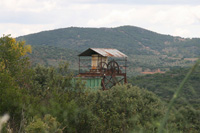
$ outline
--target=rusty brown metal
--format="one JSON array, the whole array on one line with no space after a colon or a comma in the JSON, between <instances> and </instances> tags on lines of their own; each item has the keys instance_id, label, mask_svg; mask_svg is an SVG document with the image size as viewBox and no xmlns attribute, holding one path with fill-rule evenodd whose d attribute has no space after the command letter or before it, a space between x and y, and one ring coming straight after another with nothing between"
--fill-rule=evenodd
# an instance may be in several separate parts
<instances>
[{"instance_id":1,"label":"rusty brown metal","mask_svg":"<svg viewBox=\"0 0 200 133\"><path fill-rule=\"evenodd\" d=\"M108 57L114 57L123 58L124 56L124 58L128 56L116 49L108 48L90 48L80 54L78 55L81 56L91 56L93 54L100 54L101 56Z\"/></svg>"},{"instance_id":2,"label":"rusty brown metal","mask_svg":"<svg viewBox=\"0 0 200 133\"><path fill-rule=\"evenodd\" d=\"M104 73L106 74L98 73L86 72L88 73L78 73L80 74L76 76L79 77L97 77L108 76L112 74L110 72ZM121 73L119 74L115 74L115 76L126 76L126 73Z\"/></svg>"}]
</instances>

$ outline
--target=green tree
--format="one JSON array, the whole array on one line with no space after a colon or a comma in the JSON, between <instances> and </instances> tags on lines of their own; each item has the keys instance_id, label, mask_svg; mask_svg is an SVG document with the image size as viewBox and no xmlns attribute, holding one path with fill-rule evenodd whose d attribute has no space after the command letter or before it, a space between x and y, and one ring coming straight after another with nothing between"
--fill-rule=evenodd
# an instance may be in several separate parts
<instances>
[{"instance_id":1,"label":"green tree","mask_svg":"<svg viewBox=\"0 0 200 133\"><path fill-rule=\"evenodd\" d=\"M18 42L13 38L12 38L9 36L4 36L0 38L0 71L7 71L14 75L15 75L15 72L19 72L16 70L19 70L21 65L21 68L22 67L24 60L25 55L27 55L27 53L31 53L31 46L29 45L25 45L25 42L23 41L18 41ZM18 65L20 65L19 67Z\"/></svg>"},{"instance_id":2,"label":"green tree","mask_svg":"<svg viewBox=\"0 0 200 133\"><path fill-rule=\"evenodd\" d=\"M153 132L156 131L160 120L164 114L165 107L161 101L152 93L140 88L129 85L122 85L120 86L116 86L109 90L105 91L98 90L97 92L93 91L89 91L82 94L78 97L76 102L79 107L81 111L79 113L77 121L74 125L76 128L77 133L81 131L84 132L126 132L133 131L138 132L141 130L149 132Z\"/></svg>"},{"instance_id":3,"label":"green tree","mask_svg":"<svg viewBox=\"0 0 200 133\"><path fill-rule=\"evenodd\" d=\"M29 45L25 45L25 42L23 41L17 41L13 38L9 36L4 36L0 38L0 72L5 72L9 74L14 80L16 82L17 82L20 87L30 86L28 85L30 84L26 83L30 81L30 77L29 77L31 74L29 61L27 57L26 58L27 53L31 53L31 46Z\"/></svg>"},{"instance_id":4,"label":"green tree","mask_svg":"<svg viewBox=\"0 0 200 133\"><path fill-rule=\"evenodd\" d=\"M31 83L30 84L31 77L30 79L31 69L29 69L29 64L28 59L24 56L28 53L26 52L31 52L31 47L24 44L26 43L21 41L18 42L14 39L9 36L4 36L0 38L0 102L0 114L9 113L11 117L9 123L14 130L14 131L18 130L20 124L23 107L26 103L26 97L27 99L26 93L26 89L28 89Z\"/></svg>"}]
</instances>

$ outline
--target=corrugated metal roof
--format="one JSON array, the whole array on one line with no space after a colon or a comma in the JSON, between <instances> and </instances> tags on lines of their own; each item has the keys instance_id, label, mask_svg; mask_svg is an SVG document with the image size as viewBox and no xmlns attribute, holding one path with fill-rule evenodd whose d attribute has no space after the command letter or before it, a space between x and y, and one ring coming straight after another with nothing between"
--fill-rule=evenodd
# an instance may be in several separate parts
<instances>
[{"instance_id":1,"label":"corrugated metal roof","mask_svg":"<svg viewBox=\"0 0 200 133\"><path fill-rule=\"evenodd\" d=\"M108 48L89 48L89 49L78 55L81 56L91 56L93 54L97 53L105 57L127 57L127 55L123 54L123 53L116 49Z\"/></svg>"}]
</instances>

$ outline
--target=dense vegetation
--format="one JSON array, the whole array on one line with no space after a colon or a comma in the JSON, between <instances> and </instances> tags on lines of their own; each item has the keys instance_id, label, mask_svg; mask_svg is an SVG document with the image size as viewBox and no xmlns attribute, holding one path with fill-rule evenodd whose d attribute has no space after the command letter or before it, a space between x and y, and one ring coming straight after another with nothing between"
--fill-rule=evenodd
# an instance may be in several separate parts
<instances>
[{"instance_id":1,"label":"dense vegetation","mask_svg":"<svg viewBox=\"0 0 200 133\"><path fill-rule=\"evenodd\" d=\"M158 74L141 76L133 77L129 79L129 83L130 82L135 86L142 87L140 88L145 88L148 90L153 92L159 96L162 100L169 101L181 82L184 78L186 74L189 70L188 68L178 68L180 69L175 69L167 72L163 74ZM181 95L182 99L180 99L181 104L185 103L183 102L185 101L189 102L191 104L200 106L198 103L200 102L199 96L200 94L200 88L199 84L200 78L200 67L198 67L192 74L190 78L183 88L183 91Z\"/></svg>"},{"instance_id":2,"label":"dense vegetation","mask_svg":"<svg viewBox=\"0 0 200 133\"><path fill-rule=\"evenodd\" d=\"M57 64L61 60L65 60L70 59L67 61L74 62L73 66L76 64L76 68L78 65L78 63L73 61L77 56L77 54L91 47L94 48L115 48L128 55L129 57L129 72L133 75L140 74L141 71L153 71L159 68L163 71L166 71L174 67L189 67L193 62L193 58L199 57L200 45L200 39L196 38L191 39L187 38L175 37L168 35L157 34L157 33L140 28L131 26L121 26L123 27L111 28L79 28L73 27L41 32L24 36L18 37L17 40L25 40L29 44L33 46L33 52L30 56L33 63L38 63L46 65L53 65ZM52 53L48 51L55 51Z\"/></svg>"},{"instance_id":3,"label":"dense vegetation","mask_svg":"<svg viewBox=\"0 0 200 133\"><path fill-rule=\"evenodd\" d=\"M188 68L178 68L180 69L175 69L164 74L158 74L141 76L133 77L128 80L132 83L132 85L140 87L152 92L158 96L164 101L169 102L173 95L184 78L189 70ZM199 84L200 78L200 66L195 69L195 70L191 75L189 79L183 87L180 96L175 102L175 107L179 112L178 116L179 115L185 116L184 117L183 121L184 121L189 124L185 127L189 127L197 129L199 132L200 128L199 126L200 124L200 106L199 101L200 103L200 96L199 98L200 92L200 88Z\"/></svg>"},{"instance_id":4,"label":"dense vegetation","mask_svg":"<svg viewBox=\"0 0 200 133\"><path fill-rule=\"evenodd\" d=\"M79 81L72 84L71 80L73 76L68 63L60 63L57 68L38 65L32 68L30 64L29 60L26 56L28 52L31 52L31 47L20 41L18 42L14 39L8 36L0 37L0 114L9 113L10 117L8 124L4 125L3 132L55 132L157 132L160 125L160 121L163 117L167 108L166 103L161 101L156 95L149 91L129 84L116 86L109 90L105 91L99 90L95 91L86 87ZM194 109L189 106L182 108L173 108L173 111L171 112L164 130L166 132L199 132L199 111ZM195 78L199 78L198 73Z\"/></svg>"}]
</instances>

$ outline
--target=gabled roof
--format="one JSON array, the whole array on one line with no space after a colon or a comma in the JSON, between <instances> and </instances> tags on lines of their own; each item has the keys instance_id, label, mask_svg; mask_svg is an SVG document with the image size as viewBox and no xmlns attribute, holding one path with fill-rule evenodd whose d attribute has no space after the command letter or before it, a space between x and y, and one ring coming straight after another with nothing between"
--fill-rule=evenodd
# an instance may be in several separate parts
<instances>
[{"instance_id":1,"label":"gabled roof","mask_svg":"<svg viewBox=\"0 0 200 133\"><path fill-rule=\"evenodd\" d=\"M123 53L116 49L106 48L90 48L80 54L78 55L81 56L92 56L94 54L100 54L101 56L108 57L120 57L118 58L123 57L127 57L127 55L123 54Z\"/></svg>"}]
</instances>

